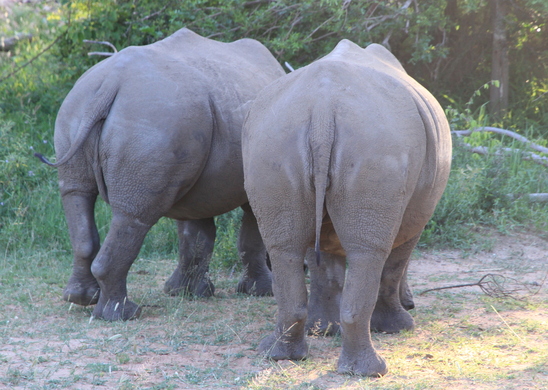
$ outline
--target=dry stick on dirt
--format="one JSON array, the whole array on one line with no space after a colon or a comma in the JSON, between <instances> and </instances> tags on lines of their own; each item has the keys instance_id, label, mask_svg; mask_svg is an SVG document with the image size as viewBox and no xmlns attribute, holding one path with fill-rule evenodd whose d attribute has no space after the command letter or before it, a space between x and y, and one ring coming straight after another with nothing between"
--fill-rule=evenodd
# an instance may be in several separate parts
<instances>
[{"instance_id":1,"label":"dry stick on dirt","mask_svg":"<svg viewBox=\"0 0 548 390\"><path fill-rule=\"evenodd\" d=\"M540 283L534 283L530 285L520 282L515 279L506 277L499 274L486 274L477 283L471 283L433 288L420 292L419 295L423 295L429 292L457 288L477 286L487 295L498 299L507 298L512 298L516 300L524 300L528 297L537 294L540 290L548 275L548 272ZM528 294L521 297L518 296L523 293Z\"/></svg>"}]
</instances>

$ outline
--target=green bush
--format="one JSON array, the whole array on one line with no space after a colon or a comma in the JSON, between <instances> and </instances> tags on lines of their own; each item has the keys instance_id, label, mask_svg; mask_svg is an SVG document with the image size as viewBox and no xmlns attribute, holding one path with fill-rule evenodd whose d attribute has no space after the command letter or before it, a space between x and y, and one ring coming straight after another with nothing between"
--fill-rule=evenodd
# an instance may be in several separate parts
<instances>
[{"instance_id":1,"label":"green bush","mask_svg":"<svg viewBox=\"0 0 548 390\"><path fill-rule=\"evenodd\" d=\"M429 81L430 70L452 58L449 47L436 43L442 28L456 35L456 21L462 24L458 29L472 35L485 10L483 2L466 1L456 19L437 23L444 17L445 1L429 0L416 9L401 10L402 2L346 2L344 7L336 0L307 0L302 2L274 1L254 2L241 0L221 1L198 0L166 3L104 0L96 2L82 1L63 2L15 3L10 19L0 27L2 37L24 32L33 34L33 41L22 41L9 53L0 53L0 229L0 246L5 254L16 252L50 251L70 260L71 249L57 186L56 171L34 159L33 152L54 155L52 142L55 117L62 100L80 75L102 58L87 56L89 51L106 49L95 44L83 44L82 39L107 40L120 49L128 46L153 43L185 25L202 35L225 41L253 36L263 42L281 62L287 61L298 68L327 53L344 36L364 46L370 42L381 42L390 32L393 49L413 76L438 93L439 99L449 105L447 112L453 129L467 129L490 124L485 112L486 85L474 93L474 99L466 101L463 94L485 74L485 67L468 72L467 87L450 94L446 85L457 85L452 78ZM546 232L546 205L528 203L525 199L511 200L507 195L548 191L547 168L521 159L520 151L500 157L493 153L488 156L473 155L455 139L453 166L447 189L421 240L421 245L445 245L468 248L478 239L474 232L480 227L493 226L502 231L516 227ZM546 81L541 71L543 61L520 61L516 87L523 100L510 111L505 120L508 128L534 138L535 142L547 144L538 134L546 134ZM214 262L223 267L232 267L237 257L235 239L241 213L237 210L217 218L218 230ZM140 255L176 256L177 236L174 222L164 218L149 232ZM523 147L498 136L482 133L475 133L463 140L473 146L486 145L494 152L503 146L518 149ZM515 50L523 50L529 44L542 49L545 24L531 23ZM100 201L95 209L101 238L108 232L110 208ZM362 23L372 12L387 19L383 24L371 29ZM527 63L536 65L534 77L522 80ZM545 52L539 51L538 58L542 59ZM534 28L543 30L536 35Z\"/></svg>"},{"instance_id":2,"label":"green bush","mask_svg":"<svg viewBox=\"0 0 548 390\"><path fill-rule=\"evenodd\" d=\"M469 249L482 239L476 234L483 227L494 227L501 232L507 232L515 228L534 231L538 234L545 234L548 230L548 207L541 203L530 203L524 194L548 192L548 167L523 159L524 146L515 141L509 142L487 133L477 132L464 139L454 139L452 169L447 187L438 205L421 238L420 246L437 245ZM472 153L464 143L474 146L484 145L490 148L491 153L485 156ZM501 152L502 147L512 149L514 152Z\"/></svg>"}]
</instances>

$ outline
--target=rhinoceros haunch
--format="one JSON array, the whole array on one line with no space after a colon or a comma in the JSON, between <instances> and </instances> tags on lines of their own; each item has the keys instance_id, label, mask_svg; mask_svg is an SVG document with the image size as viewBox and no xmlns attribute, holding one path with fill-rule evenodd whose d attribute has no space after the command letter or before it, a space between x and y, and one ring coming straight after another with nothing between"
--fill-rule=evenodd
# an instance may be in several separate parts
<instances>
[{"instance_id":1,"label":"rhinoceros haunch","mask_svg":"<svg viewBox=\"0 0 548 390\"><path fill-rule=\"evenodd\" d=\"M83 305L96 304L92 315L109 320L127 320L139 315L140 307L127 298L126 277L149 229L163 216L178 220L180 258L178 267L166 284L165 290L169 293L184 291L206 296L214 293L207 272L215 237L214 217L240 206L244 208L243 224L238 244L246 272L239 284L239 290L259 294L269 293L271 287L270 272L266 265L266 254L244 190L241 154L241 127L250 103L262 88L285 73L270 52L258 41L247 39L224 43L204 38L187 29L182 29L165 39L147 46L129 47L95 65L81 76L62 104L55 123L55 144L58 172L60 189L74 254L73 272L63 294L66 300ZM94 205L98 194L112 207L112 221L102 247L94 218Z\"/></svg>"},{"instance_id":2,"label":"rhinoceros haunch","mask_svg":"<svg viewBox=\"0 0 548 390\"><path fill-rule=\"evenodd\" d=\"M387 371L386 364L373 347L370 336L371 327L394 331L413 328L413 319L401 305L400 286L412 251L443 192L449 175L451 158L451 141L449 127L443 111L433 96L408 75L393 55L381 45L371 45L364 49L344 39L325 57L275 81L262 91L254 101L244 124L242 139L245 187L272 264L274 294L279 307L275 332L261 342L259 349L274 359L302 359L309 353L305 337L308 312L322 312L316 305L327 305L326 311L338 313L342 332L342 350L338 365L339 372L373 376L384 375ZM302 262L309 247L329 253L319 262L346 272L339 301L321 302L314 289L308 306ZM311 266L313 285L318 266Z\"/></svg>"}]
</instances>

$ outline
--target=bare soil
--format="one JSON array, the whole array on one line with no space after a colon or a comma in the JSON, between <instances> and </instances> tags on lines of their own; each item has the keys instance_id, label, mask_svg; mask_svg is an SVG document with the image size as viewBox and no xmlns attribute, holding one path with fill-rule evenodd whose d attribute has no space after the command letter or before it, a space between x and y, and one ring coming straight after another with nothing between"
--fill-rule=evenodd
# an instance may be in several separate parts
<instances>
[{"instance_id":1,"label":"bare soil","mask_svg":"<svg viewBox=\"0 0 548 390\"><path fill-rule=\"evenodd\" d=\"M539 343L548 344L548 335L538 330L538 324L546 325L548 293L545 281L548 270L548 242L535 236L524 234L505 236L494 234L488 237L490 250L474 253L464 253L458 250L418 251L410 266L409 278L415 294L416 309L411 311L417 322L417 330L403 335L374 335L375 345L389 363L391 372L384 378L375 380L339 375L334 371L340 348L340 338L310 337L310 358L304 362L270 362L256 353L257 343L272 330L276 311L274 299L243 296L235 293L236 275L213 275L217 286L216 297L206 300L163 296L161 289L173 266L173 260L157 261L140 260L134 265L129 284L130 297L145 305L141 319L125 323L109 323L91 319L89 308L76 307L60 300L60 286L51 286L38 296L31 296L26 305L14 304L4 308L9 318L0 325L0 388L27 389L106 389L283 388L324 389L347 388L417 388L490 389L509 388L532 389L548 388L548 366L535 360ZM467 348L467 340L485 339L486 344L498 332L512 338L511 329L528 320L532 331L518 334L516 344L501 344L495 351L508 349L508 354L497 357L499 363L490 363L490 356L485 357L486 369L461 373L449 371L450 364L439 366L433 362L449 361L451 357L435 348L435 343L444 343L443 337L456 338L458 355ZM419 294L426 289L475 282L486 274L505 275L508 288L520 287L511 297L490 298L477 286ZM531 364L516 356L528 353L532 355ZM410 344L416 346L414 352L400 352ZM491 365L502 373L489 374Z\"/></svg>"}]
</instances>

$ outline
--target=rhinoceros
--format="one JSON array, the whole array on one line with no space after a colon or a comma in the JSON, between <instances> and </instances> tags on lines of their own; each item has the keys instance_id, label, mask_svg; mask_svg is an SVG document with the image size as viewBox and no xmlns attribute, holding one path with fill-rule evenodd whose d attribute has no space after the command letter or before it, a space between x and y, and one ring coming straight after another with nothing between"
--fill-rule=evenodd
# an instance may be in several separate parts
<instances>
[{"instance_id":1,"label":"rhinoceros","mask_svg":"<svg viewBox=\"0 0 548 390\"><path fill-rule=\"evenodd\" d=\"M239 291L266 294L271 288L271 276L266 264L266 252L244 191L241 152L241 128L250 103L262 88L286 73L265 46L253 39L243 39L230 43L215 42L184 28L166 38L150 45L124 49L94 66L81 76L63 102L56 119L54 140L57 162L51 165L58 167L59 185L74 254L73 272L63 293L64 299L81 305L96 304L92 315L108 320L127 320L140 315L140 307L127 298L127 273L140 250L145 234L163 216L178 220L180 257L178 266L164 288L169 294L183 291L208 296L214 292L207 273L216 231L213 217L242 206L244 213L238 245L246 269L238 287ZM94 219L94 206L98 193L112 208L112 221L102 247Z\"/></svg>"},{"instance_id":2,"label":"rhinoceros","mask_svg":"<svg viewBox=\"0 0 548 390\"><path fill-rule=\"evenodd\" d=\"M318 311L308 303L302 263L308 248L314 248L317 263L347 270L339 302L324 302L327 308L338 311L342 333L342 350L338 363L338 372L372 376L384 375L387 371L386 363L373 347L370 336L370 321L393 328L412 329L415 321L401 305L400 287L412 251L443 192L449 175L451 159L451 141L448 123L439 104L428 91L408 75L395 57L381 45L373 44L364 49L348 40L342 40L331 53L307 66L278 79L262 90L252 104L242 132L244 185L272 264L274 295L279 306L275 332L260 342L259 349L272 359L304 359L309 350L305 338L308 310ZM336 257L335 261L328 256L320 257L320 250ZM316 295L314 305L322 304L315 291Z\"/></svg>"}]
</instances>

